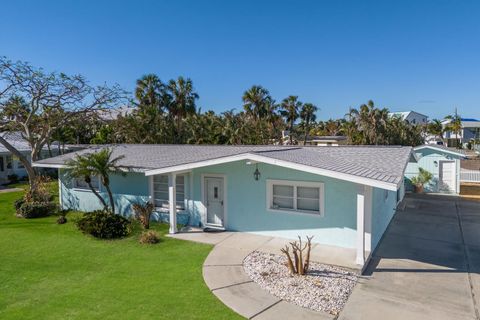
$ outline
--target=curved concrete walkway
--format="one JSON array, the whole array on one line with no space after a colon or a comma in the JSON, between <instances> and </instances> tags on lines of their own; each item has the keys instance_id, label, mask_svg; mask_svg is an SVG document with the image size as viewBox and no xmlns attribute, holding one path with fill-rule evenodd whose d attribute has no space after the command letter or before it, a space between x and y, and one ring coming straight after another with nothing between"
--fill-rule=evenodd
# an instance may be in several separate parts
<instances>
[{"instance_id":1,"label":"curved concrete walkway","mask_svg":"<svg viewBox=\"0 0 480 320\"><path fill-rule=\"evenodd\" d=\"M334 316L326 313L317 312L303 308L275 297L253 282L243 270L243 260L251 252L257 250L269 252L277 252L287 240L244 233L221 232L223 233L176 234L172 237L207 243L216 244L206 259L203 266L203 275L205 282L214 295L230 308L247 319L263 320L270 319L321 319L334 319Z\"/></svg>"}]
</instances>

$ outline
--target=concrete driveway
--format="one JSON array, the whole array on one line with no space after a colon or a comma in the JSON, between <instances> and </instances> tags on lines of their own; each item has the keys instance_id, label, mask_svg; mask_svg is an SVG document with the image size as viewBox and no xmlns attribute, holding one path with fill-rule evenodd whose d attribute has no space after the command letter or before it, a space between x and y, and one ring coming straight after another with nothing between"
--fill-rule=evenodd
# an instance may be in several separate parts
<instances>
[{"instance_id":1,"label":"concrete driveway","mask_svg":"<svg viewBox=\"0 0 480 320\"><path fill-rule=\"evenodd\" d=\"M375 319L433 319L437 320L448 319L480 319L478 311L480 299L480 203L450 196L411 195L406 200L405 210L397 213L384 236L367 270L367 277L359 282L355 288L339 318L344 320Z\"/></svg>"}]
</instances>

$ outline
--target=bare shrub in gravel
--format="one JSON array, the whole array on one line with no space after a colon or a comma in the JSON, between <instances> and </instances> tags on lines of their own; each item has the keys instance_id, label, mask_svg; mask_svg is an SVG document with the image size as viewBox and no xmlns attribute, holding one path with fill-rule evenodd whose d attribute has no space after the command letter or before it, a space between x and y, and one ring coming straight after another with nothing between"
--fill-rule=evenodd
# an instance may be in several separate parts
<instances>
[{"instance_id":1,"label":"bare shrub in gravel","mask_svg":"<svg viewBox=\"0 0 480 320\"><path fill-rule=\"evenodd\" d=\"M296 274L292 274L287 267L288 264L286 256L265 253L254 251L245 258L244 263L244 267L245 271L253 281L276 297L303 307L317 311L321 311L336 315L341 311L357 281L357 274L347 269L329 265L314 262L310 262L308 272L303 276Z\"/></svg>"},{"instance_id":2,"label":"bare shrub in gravel","mask_svg":"<svg viewBox=\"0 0 480 320\"><path fill-rule=\"evenodd\" d=\"M289 249L288 245L281 249L281 252L284 253L287 259L287 265L291 273L294 274L304 275L308 271L309 267L311 247L311 241L313 237L306 237L307 241L302 248L302 240L300 236L298 236L300 242L294 241L296 242L289 242L292 248L292 252L295 260L292 260ZM304 251L306 250L305 260L304 257Z\"/></svg>"}]
</instances>

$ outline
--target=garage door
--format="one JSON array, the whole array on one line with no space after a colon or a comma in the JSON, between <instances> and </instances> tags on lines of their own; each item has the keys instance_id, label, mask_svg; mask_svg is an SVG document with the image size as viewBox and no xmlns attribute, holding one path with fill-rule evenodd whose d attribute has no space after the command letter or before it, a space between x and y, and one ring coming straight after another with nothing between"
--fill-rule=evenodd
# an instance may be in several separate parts
<instances>
[{"instance_id":1,"label":"garage door","mask_svg":"<svg viewBox=\"0 0 480 320\"><path fill-rule=\"evenodd\" d=\"M455 162L453 161L441 161L440 164L440 187L442 191L453 192L455 192L456 186L456 181L455 176L456 178L455 169Z\"/></svg>"}]
</instances>

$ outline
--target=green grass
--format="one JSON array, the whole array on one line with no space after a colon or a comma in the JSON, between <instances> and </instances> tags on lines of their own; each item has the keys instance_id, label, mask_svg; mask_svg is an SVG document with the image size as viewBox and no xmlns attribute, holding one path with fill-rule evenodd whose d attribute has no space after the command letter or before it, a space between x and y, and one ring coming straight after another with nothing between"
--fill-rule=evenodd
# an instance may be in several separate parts
<instances>
[{"instance_id":1,"label":"green grass","mask_svg":"<svg viewBox=\"0 0 480 320\"><path fill-rule=\"evenodd\" d=\"M98 240L83 234L76 229L73 222L75 213L67 215L68 223L60 226L55 223L56 217L33 219L19 219L14 216L13 201L21 197L22 192L0 194L0 319L205 319L241 319L238 315L226 307L210 293L202 279L202 264L212 246L171 239L164 236L167 231L167 225L154 224L152 228L162 233L162 241L155 245L142 245L138 243L138 233L124 239L112 241Z\"/></svg>"}]
</instances>

